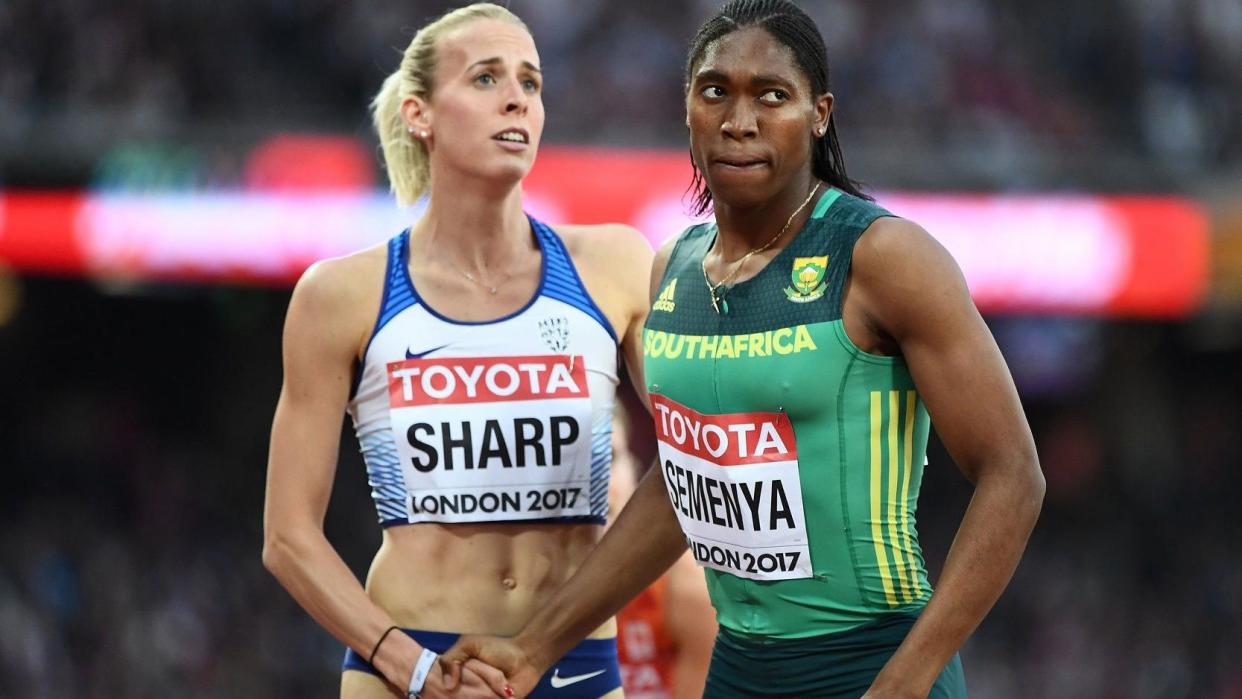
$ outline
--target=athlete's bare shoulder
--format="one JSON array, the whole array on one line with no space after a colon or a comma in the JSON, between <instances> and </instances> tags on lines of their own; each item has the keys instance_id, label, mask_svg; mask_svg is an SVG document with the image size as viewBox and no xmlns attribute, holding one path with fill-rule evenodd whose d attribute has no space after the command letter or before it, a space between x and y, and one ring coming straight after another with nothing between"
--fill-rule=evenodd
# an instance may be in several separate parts
<instances>
[{"instance_id":1,"label":"athlete's bare shoulder","mask_svg":"<svg viewBox=\"0 0 1242 699\"><path fill-rule=\"evenodd\" d=\"M343 306L359 300L378 285L382 286L387 257L385 245L377 245L369 248L342 256L325 259L312 264L302 275L295 289L295 294L310 297L320 302Z\"/></svg>"},{"instance_id":2,"label":"athlete's bare shoulder","mask_svg":"<svg viewBox=\"0 0 1242 699\"><path fill-rule=\"evenodd\" d=\"M334 341L365 343L366 336L374 322L382 294L387 258L387 244L380 244L351 254L323 260L312 264L303 274L295 287L290 304L288 323L303 321L319 325L323 335Z\"/></svg>"},{"instance_id":3,"label":"athlete's bare shoulder","mask_svg":"<svg viewBox=\"0 0 1242 699\"><path fill-rule=\"evenodd\" d=\"M596 225L565 225L554 228L563 241L590 294L602 307L620 334L625 335L625 329L636 323L640 325L648 304L647 286L653 254L650 245L640 232L629 226L618 224Z\"/></svg>"},{"instance_id":4,"label":"athlete's bare shoulder","mask_svg":"<svg viewBox=\"0 0 1242 699\"><path fill-rule=\"evenodd\" d=\"M645 276L650 267L652 255L651 246L639 231L631 226L620 224L601 224L597 225L563 225L555 227L556 232L560 235L575 263L580 266L587 266L593 273L629 275L639 271Z\"/></svg>"}]
</instances>

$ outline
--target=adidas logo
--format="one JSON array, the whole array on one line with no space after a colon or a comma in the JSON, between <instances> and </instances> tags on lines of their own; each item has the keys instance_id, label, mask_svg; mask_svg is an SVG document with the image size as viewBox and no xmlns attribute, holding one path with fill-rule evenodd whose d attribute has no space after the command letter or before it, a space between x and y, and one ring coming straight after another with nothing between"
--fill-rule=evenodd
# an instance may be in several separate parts
<instances>
[{"instance_id":1,"label":"adidas logo","mask_svg":"<svg viewBox=\"0 0 1242 699\"><path fill-rule=\"evenodd\" d=\"M658 311L673 312L675 308L674 296L677 283L677 279L674 279L668 283L660 293L658 299L653 305L653 310Z\"/></svg>"}]
</instances>

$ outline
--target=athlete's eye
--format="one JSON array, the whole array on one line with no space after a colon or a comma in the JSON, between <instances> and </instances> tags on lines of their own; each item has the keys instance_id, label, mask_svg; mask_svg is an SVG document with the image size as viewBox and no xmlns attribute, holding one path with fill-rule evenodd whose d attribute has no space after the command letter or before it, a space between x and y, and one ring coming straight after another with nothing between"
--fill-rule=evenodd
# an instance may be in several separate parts
<instances>
[{"instance_id":1,"label":"athlete's eye","mask_svg":"<svg viewBox=\"0 0 1242 699\"><path fill-rule=\"evenodd\" d=\"M769 104L779 104L789 100L789 94L783 90L779 89L771 89L764 92L760 97L760 101Z\"/></svg>"},{"instance_id":2,"label":"athlete's eye","mask_svg":"<svg viewBox=\"0 0 1242 699\"><path fill-rule=\"evenodd\" d=\"M475 78L475 83L482 85L490 85L495 84L496 80L490 73L482 73Z\"/></svg>"},{"instance_id":3,"label":"athlete's eye","mask_svg":"<svg viewBox=\"0 0 1242 699\"><path fill-rule=\"evenodd\" d=\"M706 87L701 90L701 94L709 99L721 99L725 94L722 88L713 85Z\"/></svg>"},{"instance_id":4,"label":"athlete's eye","mask_svg":"<svg viewBox=\"0 0 1242 699\"><path fill-rule=\"evenodd\" d=\"M539 91L540 87L539 81L531 78L523 80L522 84L524 90L530 93L534 93Z\"/></svg>"}]
</instances>

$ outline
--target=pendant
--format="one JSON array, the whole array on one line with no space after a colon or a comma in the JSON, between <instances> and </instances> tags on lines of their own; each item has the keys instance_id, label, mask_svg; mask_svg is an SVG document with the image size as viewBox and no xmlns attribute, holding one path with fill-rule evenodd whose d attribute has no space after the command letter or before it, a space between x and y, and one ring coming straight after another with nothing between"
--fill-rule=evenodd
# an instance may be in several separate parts
<instances>
[{"instance_id":1,"label":"pendant","mask_svg":"<svg viewBox=\"0 0 1242 699\"><path fill-rule=\"evenodd\" d=\"M726 298L721 298L722 314L727 316L729 313L729 306Z\"/></svg>"},{"instance_id":2,"label":"pendant","mask_svg":"<svg viewBox=\"0 0 1242 699\"><path fill-rule=\"evenodd\" d=\"M715 312L719 315L721 312L716 295L713 290L710 294L711 303Z\"/></svg>"}]
</instances>

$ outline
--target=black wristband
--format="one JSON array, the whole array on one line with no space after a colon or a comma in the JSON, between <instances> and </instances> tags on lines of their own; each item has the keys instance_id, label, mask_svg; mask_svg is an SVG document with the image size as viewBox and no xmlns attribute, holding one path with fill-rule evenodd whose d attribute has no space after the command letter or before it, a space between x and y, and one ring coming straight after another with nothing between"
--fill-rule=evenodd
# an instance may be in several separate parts
<instances>
[{"instance_id":1,"label":"black wristband","mask_svg":"<svg viewBox=\"0 0 1242 699\"><path fill-rule=\"evenodd\" d=\"M372 650L368 659L368 664L374 667L373 661L374 657L382 643L391 632L399 628L398 626L394 625L386 629L377 641Z\"/></svg>"}]
</instances>

